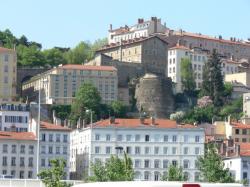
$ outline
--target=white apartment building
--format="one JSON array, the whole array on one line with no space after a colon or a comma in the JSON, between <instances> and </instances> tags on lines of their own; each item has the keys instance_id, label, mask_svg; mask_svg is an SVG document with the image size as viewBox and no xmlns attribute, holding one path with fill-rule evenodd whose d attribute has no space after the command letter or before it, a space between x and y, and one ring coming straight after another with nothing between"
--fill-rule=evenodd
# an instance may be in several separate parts
<instances>
[{"instance_id":1,"label":"white apartment building","mask_svg":"<svg viewBox=\"0 0 250 187\"><path fill-rule=\"evenodd\" d=\"M22 178L20 179L29 178L36 178L37 165L36 164L37 162L36 157L37 145L37 141L35 136L34 133L30 132L6 132L0 131L0 174L3 175L10 175L14 177L12 178Z\"/></svg>"},{"instance_id":2,"label":"white apartment building","mask_svg":"<svg viewBox=\"0 0 250 187\"><path fill-rule=\"evenodd\" d=\"M93 124L93 126L82 129L77 129L71 132L70 149L70 167L71 177L75 179L81 179L83 173L91 175L92 173L89 167L91 162L94 162L98 160L105 162L112 155L117 155L122 157L123 150L132 158L135 175L135 180L160 180L162 175L166 172L168 167L170 164L182 166L188 181L197 181L200 176L199 170L197 168L197 157L204 154L204 146L205 138L204 129L189 125L179 125L174 121L162 119L155 119L111 119L103 120Z\"/></svg>"},{"instance_id":3,"label":"white apartment building","mask_svg":"<svg viewBox=\"0 0 250 187\"><path fill-rule=\"evenodd\" d=\"M199 50L192 49L179 45L176 46L168 49L168 68L166 73L172 80L175 84L175 92L178 93L182 92L181 75L181 59L186 58L187 58L191 60L193 70L195 75L196 89L200 89L202 85L202 75L205 62L207 61L209 57L207 53L203 51ZM221 63L221 69L223 77L227 74L232 74L238 72L238 63L234 63L233 61L229 60L222 60Z\"/></svg>"},{"instance_id":4,"label":"white apartment building","mask_svg":"<svg viewBox=\"0 0 250 187\"><path fill-rule=\"evenodd\" d=\"M24 132L28 132L29 130L29 105L25 104L17 103L14 103L10 104L0 104L0 131L7 131Z\"/></svg>"},{"instance_id":5,"label":"white apartment building","mask_svg":"<svg viewBox=\"0 0 250 187\"><path fill-rule=\"evenodd\" d=\"M27 96L30 101L37 101L38 94L39 88L41 91L41 102L44 104L72 104L73 101L78 88L84 83L90 83L94 85L98 90L102 99L102 103L110 103L117 100L118 88L118 84L117 69L112 66L94 66L74 64L68 64L66 65L62 65L52 69L40 75L34 77L30 80L24 83L22 87L23 92L23 96Z\"/></svg>"},{"instance_id":6,"label":"white apartment building","mask_svg":"<svg viewBox=\"0 0 250 187\"><path fill-rule=\"evenodd\" d=\"M138 23L130 27L126 25L117 29L113 29L111 23L108 36L108 44L120 42L121 40L125 41L135 39L135 38L146 37L150 36L151 34L158 33L165 33L168 29L164 23L164 26L161 22L161 19L159 19L156 17L151 17L151 20L145 21L143 20L145 19L138 19Z\"/></svg>"},{"instance_id":7,"label":"white apartment building","mask_svg":"<svg viewBox=\"0 0 250 187\"><path fill-rule=\"evenodd\" d=\"M69 167L70 147L70 133L71 129L57 125L51 124L47 122L41 122L40 129L40 151L39 166L39 170L46 169L50 167L50 163L49 162L51 159L62 158L66 161L66 165L65 169L66 175L65 179L69 179Z\"/></svg>"}]
</instances>

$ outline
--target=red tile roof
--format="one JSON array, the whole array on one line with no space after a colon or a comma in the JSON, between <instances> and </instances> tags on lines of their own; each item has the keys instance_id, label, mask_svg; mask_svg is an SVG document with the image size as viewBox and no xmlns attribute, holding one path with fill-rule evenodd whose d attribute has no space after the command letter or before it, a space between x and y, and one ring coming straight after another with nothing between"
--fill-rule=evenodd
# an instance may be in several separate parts
<instances>
[{"instance_id":1,"label":"red tile roof","mask_svg":"<svg viewBox=\"0 0 250 187\"><path fill-rule=\"evenodd\" d=\"M236 144L240 145L240 156L250 156L250 143L238 143Z\"/></svg>"},{"instance_id":2,"label":"red tile roof","mask_svg":"<svg viewBox=\"0 0 250 187\"><path fill-rule=\"evenodd\" d=\"M197 128L196 126L190 125L189 124L183 125L179 125L174 121L166 119L155 119L155 125L152 125L151 120L152 119L145 119L143 124L141 124L140 119L125 119L117 118L114 123L110 124L110 119L102 120L95 123L94 127L105 127L112 126L130 128L144 127L148 127L167 128Z\"/></svg>"},{"instance_id":3,"label":"red tile roof","mask_svg":"<svg viewBox=\"0 0 250 187\"><path fill-rule=\"evenodd\" d=\"M0 139L11 140L36 140L36 137L34 133L30 132L12 132L0 131Z\"/></svg>"},{"instance_id":4,"label":"red tile roof","mask_svg":"<svg viewBox=\"0 0 250 187\"><path fill-rule=\"evenodd\" d=\"M13 51L15 50L11 49L0 47L0 52L15 52Z\"/></svg>"},{"instance_id":5,"label":"red tile roof","mask_svg":"<svg viewBox=\"0 0 250 187\"><path fill-rule=\"evenodd\" d=\"M250 48L250 44L245 43L238 41L234 41L222 39L217 38L210 36L199 34L187 32L183 31L182 33L177 33L177 35L192 37L197 38L205 39L219 42L224 43L231 44L235 44L249 46Z\"/></svg>"},{"instance_id":6,"label":"red tile roof","mask_svg":"<svg viewBox=\"0 0 250 187\"><path fill-rule=\"evenodd\" d=\"M46 122L41 121L40 124L40 129L43 130L47 130L62 131L71 131L71 129L67 127L65 127L58 125L53 124Z\"/></svg>"},{"instance_id":7,"label":"red tile roof","mask_svg":"<svg viewBox=\"0 0 250 187\"><path fill-rule=\"evenodd\" d=\"M237 122L231 122L231 124L234 128L243 129L250 129L250 124L245 124Z\"/></svg>"},{"instance_id":8,"label":"red tile roof","mask_svg":"<svg viewBox=\"0 0 250 187\"><path fill-rule=\"evenodd\" d=\"M66 64L68 65L59 66L60 69L68 69L83 70L93 70L108 71L117 71L117 69L115 67L111 66L95 66L87 65L71 64Z\"/></svg>"}]
</instances>

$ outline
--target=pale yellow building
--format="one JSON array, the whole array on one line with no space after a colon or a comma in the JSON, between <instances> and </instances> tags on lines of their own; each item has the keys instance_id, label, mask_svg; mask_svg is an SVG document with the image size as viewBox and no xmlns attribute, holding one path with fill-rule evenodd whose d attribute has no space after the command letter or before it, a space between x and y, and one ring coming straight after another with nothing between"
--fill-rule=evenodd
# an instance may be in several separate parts
<instances>
[{"instance_id":1,"label":"pale yellow building","mask_svg":"<svg viewBox=\"0 0 250 187\"><path fill-rule=\"evenodd\" d=\"M12 101L15 100L16 94L16 72L17 60L16 53L14 50L0 47L0 103L7 103Z\"/></svg>"},{"instance_id":2,"label":"pale yellow building","mask_svg":"<svg viewBox=\"0 0 250 187\"><path fill-rule=\"evenodd\" d=\"M117 70L114 66L95 66L83 65L69 64L67 65L59 66L48 71L40 75L34 77L30 80L24 83L22 87L23 92L23 96L28 97L29 101L37 101L38 91L41 88L41 103L48 104L71 104L79 87L84 83L90 83L94 85L98 90L102 99L102 103L110 103L117 100L118 91Z\"/></svg>"},{"instance_id":3,"label":"pale yellow building","mask_svg":"<svg viewBox=\"0 0 250 187\"><path fill-rule=\"evenodd\" d=\"M239 73L229 74L225 75L225 82L237 82L241 83L246 86L250 87L250 72L241 72Z\"/></svg>"}]
</instances>

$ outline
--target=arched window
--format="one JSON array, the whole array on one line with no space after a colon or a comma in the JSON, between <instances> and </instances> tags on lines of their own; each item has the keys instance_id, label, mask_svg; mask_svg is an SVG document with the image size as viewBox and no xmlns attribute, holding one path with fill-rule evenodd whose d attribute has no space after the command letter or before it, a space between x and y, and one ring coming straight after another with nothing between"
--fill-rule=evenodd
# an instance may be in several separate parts
<instances>
[{"instance_id":1,"label":"arched window","mask_svg":"<svg viewBox=\"0 0 250 187\"><path fill-rule=\"evenodd\" d=\"M200 181L200 173L199 172L195 172L194 180L196 181Z\"/></svg>"},{"instance_id":2,"label":"arched window","mask_svg":"<svg viewBox=\"0 0 250 187\"><path fill-rule=\"evenodd\" d=\"M184 172L184 180L187 181L190 179L190 174L188 172Z\"/></svg>"},{"instance_id":3,"label":"arched window","mask_svg":"<svg viewBox=\"0 0 250 187\"><path fill-rule=\"evenodd\" d=\"M189 160L184 160L183 163L183 168L185 169L189 168L190 164Z\"/></svg>"},{"instance_id":4,"label":"arched window","mask_svg":"<svg viewBox=\"0 0 250 187\"><path fill-rule=\"evenodd\" d=\"M168 168L168 160L163 160L163 168Z\"/></svg>"},{"instance_id":5,"label":"arched window","mask_svg":"<svg viewBox=\"0 0 250 187\"><path fill-rule=\"evenodd\" d=\"M137 171L135 173L135 180L141 180L141 172Z\"/></svg>"},{"instance_id":6,"label":"arched window","mask_svg":"<svg viewBox=\"0 0 250 187\"><path fill-rule=\"evenodd\" d=\"M151 179L151 175L149 171L145 171L144 174L144 180L148 181L149 180Z\"/></svg>"},{"instance_id":7,"label":"arched window","mask_svg":"<svg viewBox=\"0 0 250 187\"><path fill-rule=\"evenodd\" d=\"M160 179L160 175L161 177L160 172L154 172L154 179L155 181L159 181Z\"/></svg>"}]
</instances>

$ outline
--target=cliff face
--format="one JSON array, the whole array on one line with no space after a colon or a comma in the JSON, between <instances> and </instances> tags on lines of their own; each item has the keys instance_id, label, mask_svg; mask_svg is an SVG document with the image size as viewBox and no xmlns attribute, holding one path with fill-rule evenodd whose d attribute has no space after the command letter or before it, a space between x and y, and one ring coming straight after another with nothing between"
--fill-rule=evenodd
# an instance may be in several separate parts
<instances>
[{"instance_id":1,"label":"cliff face","mask_svg":"<svg viewBox=\"0 0 250 187\"><path fill-rule=\"evenodd\" d=\"M170 79L155 75L156 74L150 74L148 73L140 79L138 85L137 83L135 94L135 98L137 99L137 103L136 104L139 111L141 111L145 112L149 115L150 115L154 116L158 118L169 118L169 116L174 110L174 100L172 90L172 86L171 81Z\"/></svg>"}]
</instances>

